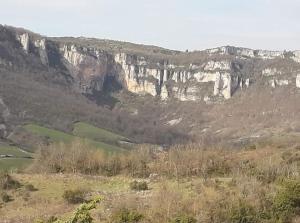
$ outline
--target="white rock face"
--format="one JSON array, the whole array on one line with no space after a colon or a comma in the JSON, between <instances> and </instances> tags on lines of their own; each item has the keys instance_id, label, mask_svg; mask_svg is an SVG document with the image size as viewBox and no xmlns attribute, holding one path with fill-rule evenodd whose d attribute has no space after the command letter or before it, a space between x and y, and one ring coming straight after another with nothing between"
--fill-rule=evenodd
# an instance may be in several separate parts
<instances>
[{"instance_id":1,"label":"white rock face","mask_svg":"<svg viewBox=\"0 0 300 223\"><path fill-rule=\"evenodd\" d=\"M102 91L104 82L106 76L109 75L109 71L108 67L109 65L109 61L107 55L95 49L90 49L84 48L79 50L75 45L65 45L60 49L64 57L68 63L68 67L72 72L73 77L75 78L78 89L80 92L89 94L95 91Z\"/></svg>"},{"instance_id":2,"label":"white rock face","mask_svg":"<svg viewBox=\"0 0 300 223\"><path fill-rule=\"evenodd\" d=\"M267 68L262 71L262 75L267 77L270 76L281 75L282 73L283 72L279 71L275 68Z\"/></svg>"},{"instance_id":3,"label":"white rock face","mask_svg":"<svg viewBox=\"0 0 300 223\"><path fill-rule=\"evenodd\" d=\"M296 87L299 88L300 88L300 75L299 73L296 77Z\"/></svg>"},{"instance_id":4,"label":"white rock face","mask_svg":"<svg viewBox=\"0 0 300 223\"><path fill-rule=\"evenodd\" d=\"M272 88L276 88L278 86L285 86L289 85L289 80L285 80L271 79L273 80L269 80L269 84L270 84Z\"/></svg>"},{"instance_id":5,"label":"white rock face","mask_svg":"<svg viewBox=\"0 0 300 223\"><path fill-rule=\"evenodd\" d=\"M173 88L172 86L173 97L176 98L181 101L199 101L201 100L201 96L197 95L198 89L195 87L190 87L186 89L180 88L178 86L174 86Z\"/></svg>"},{"instance_id":6,"label":"white rock face","mask_svg":"<svg viewBox=\"0 0 300 223\"><path fill-rule=\"evenodd\" d=\"M229 46L222 46L224 47L220 47L206 50L207 53L211 55L213 54L226 55L237 55L241 56L254 57L254 51L250 49L242 48L233 47Z\"/></svg>"},{"instance_id":7,"label":"white rock face","mask_svg":"<svg viewBox=\"0 0 300 223\"><path fill-rule=\"evenodd\" d=\"M169 124L167 125L173 126L179 124L182 120L182 118L177 118L179 119L174 119L167 122Z\"/></svg>"},{"instance_id":8,"label":"white rock face","mask_svg":"<svg viewBox=\"0 0 300 223\"><path fill-rule=\"evenodd\" d=\"M156 86L155 84L146 80L137 81L133 78L125 78L126 84L127 87L129 91L139 94L152 94L150 95L155 96L157 95Z\"/></svg>"},{"instance_id":9,"label":"white rock face","mask_svg":"<svg viewBox=\"0 0 300 223\"><path fill-rule=\"evenodd\" d=\"M124 79L127 89L128 90L134 93L141 94L149 94L153 96L161 95L160 94L159 84L164 81L164 76L166 73L164 69L155 69L147 68L146 63L143 59L135 62L137 63L135 64L131 60L133 59L122 53L115 55L115 61L120 64L124 73ZM166 99L167 95L166 89L164 90L162 98Z\"/></svg>"},{"instance_id":10,"label":"white rock face","mask_svg":"<svg viewBox=\"0 0 300 223\"><path fill-rule=\"evenodd\" d=\"M40 39L42 40L38 40L34 42L34 45L39 49L39 53L40 57L41 60L44 65L48 65L49 61L48 63L48 57L46 45L46 40L44 39Z\"/></svg>"},{"instance_id":11,"label":"white rock face","mask_svg":"<svg viewBox=\"0 0 300 223\"><path fill-rule=\"evenodd\" d=\"M293 54L294 52L294 56L292 58L293 60L299 63L300 63L300 51L294 51Z\"/></svg>"},{"instance_id":12,"label":"white rock face","mask_svg":"<svg viewBox=\"0 0 300 223\"><path fill-rule=\"evenodd\" d=\"M278 58L282 58L284 57L284 53L281 51L273 51L259 50L257 54L258 56L259 57L263 59L272 59L276 58L280 57Z\"/></svg>"},{"instance_id":13,"label":"white rock face","mask_svg":"<svg viewBox=\"0 0 300 223\"><path fill-rule=\"evenodd\" d=\"M84 56L80 53L78 52L76 46L74 45L70 45L72 46L65 45L63 48L63 53L64 57L68 62L74 66L78 66L83 60Z\"/></svg>"},{"instance_id":14,"label":"white rock face","mask_svg":"<svg viewBox=\"0 0 300 223\"><path fill-rule=\"evenodd\" d=\"M240 82L240 87L243 91L244 88L249 88L250 84L250 80L251 79L247 78L243 81L242 79Z\"/></svg>"},{"instance_id":15,"label":"white rock face","mask_svg":"<svg viewBox=\"0 0 300 223\"><path fill-rule=\"evenodd\" d=\"M273 78L272 80L269 80L269 83L272 88L276 88L276 82Z\"/></svg>"},{"instance_id":16,"label":"white rock face","mask_svg":"<svg viewBox=\"0 0 300 223\"><path fill-rule=\"evenodd\" d=\"M211 102L211 98L209 96L205 96L203 99L204 102L208 104L209 103Z\"/></svg>"},{"instance_id":17,"label":"white rock face","mask_svg":"<svg viewBox=\"0 0 300 223\"><path fill-rule=\"evenodd\" d=\"M222 96L226 99L227 99L231 98L232 80L230 73L218 73L216 77L216 79L214 87L214 95L217 96Z\"/></svg>"},{"instance_id":18,"label":"white rock face","mask_svg":"<svg viewBox=\"0 0 300 223\"><path fill-rule=\"evenodd\" d=\"M219 72L198 72L194 74L194 78L199 82L205 83L210 82L215 82L216 80L216 76L217 76Z\"/></svg>"},{"instance_id":19,"label":"white rock face","mask_svg":"<svg viewBox=\"0 0 300 223\"><path fill-rule=\"evenodd\" d=\"M289 81L287 80L278 80L277 79L276 84L280 86L284 86L289 85Z\"/></svg>"},{"instance_id":20,"label":"white rock face","mask_svg":"<svg viewBox=\"0 0 300 223\"><path fill-rule=\"evenodd\" d=\"M204 70L207 71L224 70L230 70L231 68L231 63L230 63L227 61L209 61L208 63L204 64Z\"/></svg>"},{"instance_id":21,"label":"white rock face","mask_svg":"<svg viewBox=\"0 0 300 223\"><path fill-rule=\"evenodd\" d=\"M233 55L242 57L255 58L266 59L283 58L284 56L284 52L282 51L275 51L259 50L255 50L244 48L240 48L228 46L224 46L226 47L222 47L210 49L206 50L207 53L211 55L215 54L224 55Z\"/></svg>"},{"instance_id":22,"label":"white rock face","mask_svg":"<svg viewBox=\"0 0 300 223\"><path fill-rule=\"evenodd\" d=\"M164 84L161 89L161 91L160 96L162 100L165 100L169 98L168 92L166 87Z\"/></svg>"},{"instance_id":23,"label":"white rock face","mask_svg":"<svg viewBox=\"0 0 300 223\"><path fill-rule=\"evenodd\" d=\"M21 44L25 52L28 53L29 51L29 40L30 42L29 38L29 34L27 33L25 33L17 37Z\"/></svg>"},{"instance_id":24,"label":"white rock face","mask_svg":"<svg viewBox=\"0 0 300 223\"><path fill-rule=\"evenodd\" d=\"M248 57L253 58L255 57L254 52L253 50L244 48L240 48L242 49L238 49L236 52L237 54L243 57Z\"/></svg>"},{"instance_id":25,"label":"white rock face","mask_svg":"<svg viewBox=\"0 0 300 223\"><path fill-rule=\"evenodd\" d=\"M157 66L151 67L143 58L133 59L132 56L123 53L115 55L115 60L117 64L121 65L124 75L124 81L128 90L134 93L141 94L150 94L154 96L159 96L164 100L169 97L173 97L183 101L195 101L202 100L204 97L200 94L201 88L198 84L206 84L211 87L211 96L217 96L222 97L225 99L229 99L232 95L232 91L238 87L239 87L240 81L237 77L233 79L230 72L231 68L231 63L227 61L210 61L202 65L201 67L192 65L188 68L181 67L170 64L157 64ZM166 84L171 81L172 83L167 90ZM249 84L248 80L247 87Z\"/></svg>"},{"instance_id":26,"label":"white rock face","mask_svg":"<svg viewBox=\"0 0 300 223\"><path fill-rule=\"evenodd\" d=\"M176 82L186 83L192 76L191 72L187 71L173 71L171 76L168 77L168 71L169 67L168 66L165 70L164 79L164 81L166 81L171 78L173 80Z\"/></svg>"},{"instance_id":27,"label":"white rock face","mask_svg":"<svg viewBox=\"0 0 300 223\"><path fill-rule=\"evenodd\" d=\"M250 79L248 77L245 82L246 87L248 88L250 85Z\"/></svg>"}]
</instances>

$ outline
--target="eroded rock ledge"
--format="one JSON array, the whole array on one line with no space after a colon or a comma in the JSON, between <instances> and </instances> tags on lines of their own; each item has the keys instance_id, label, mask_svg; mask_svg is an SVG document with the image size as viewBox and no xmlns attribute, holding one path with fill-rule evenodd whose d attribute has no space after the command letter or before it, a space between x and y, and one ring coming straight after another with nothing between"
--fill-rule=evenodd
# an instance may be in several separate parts
<instances>
[{"instance_id":1,"label":"eroded rock ledge","mask_svg":"<svg viewBox=\"0 0 300 223\"><path fill-rule=\"evenodd\" d=\"M105 81L111 76L121 84L124 89L137 94L148 94L165 100L169 98L176 98L182 101L200 101L210 102L230 99L236 92L244 90L257 83L261 83L272 88L287 86L299 87L300 63L300 51L289 52L256 50L226 46L197 52L188 53L178 52L169 55L165 53L153 54L129 52L121 49L115 50L108 50L99 46L90 46L81 39L80 43L73 41L62 41L45 37L24 31L7 29L11 32L15 32L15 38L26 55L35 54L39 59L41 64L46 67L55 67L55 69L66 69L73 79L75 89L84 94L92 94L103 90ZM0 65L10 63L2 59Z\"/></svg>"}]
</instances>

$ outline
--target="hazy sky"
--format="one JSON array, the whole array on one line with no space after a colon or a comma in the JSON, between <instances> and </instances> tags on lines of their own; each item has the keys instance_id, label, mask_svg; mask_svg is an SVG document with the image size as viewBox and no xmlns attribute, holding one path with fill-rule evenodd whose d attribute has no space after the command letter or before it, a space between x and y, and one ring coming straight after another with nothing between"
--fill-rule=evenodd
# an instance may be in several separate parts
<instances>
[{"instance_id":1,"label":"hazy sky","mask_svg":"<svg viewBox=\"0 0 300 223\"><path fill-rule=\"evenodd\" d=\"M38 33L50 36L82 36L121 40L140 43L157 45L172 49L189 50L209 48L225 45L231 45L255 48L287 50L292 49L300 49L300 0L0 0L0 23L29 29Z\"/></svg>"}]
</instances>

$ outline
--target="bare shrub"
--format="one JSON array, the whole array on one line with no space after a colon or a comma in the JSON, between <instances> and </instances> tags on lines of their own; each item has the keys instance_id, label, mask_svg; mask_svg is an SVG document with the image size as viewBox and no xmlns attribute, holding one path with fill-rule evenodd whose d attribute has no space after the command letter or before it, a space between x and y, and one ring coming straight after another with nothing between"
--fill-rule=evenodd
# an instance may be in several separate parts
<instances>
[{"instance_id":1,"label":"bare shrub","mask_svg":"<svg viewBox=\"0 0 300 223\"><path fill-rule=\"evenodd\" d=\"M81 189L75 189L73 190L65 190L63 194L63 197L68 203L73 204L83 203L85 201L85 197L86 191Z\"/></svg>"},{"instance_id":2,"label":"bare shrub","mask_svg":"<svg viewBox=\"0 0 300 223\"><path fill-rule=\"evenodd\" d=\"M144 191L149 189L148 186L147 182L143 181L142 182L134 181L130 183L130 189L138 191Z\"/></svg>"},{"instance_id":3,"label":"bare shrub","mask_svg":"<svg viewBox=\"0 0 300 223\"><path fill-rule=\"evenodd\" d=\"M64 172L71 173L75 173L94 174L99 172L101 160L105 157L104 153L91 149L89 144L80 140L76 140L70 144L58 143L60 144L54 144L41 148L37 158L34 164L31 168L32 171L36 171L40 172L42 171L47 172L60 173Z\"/></svg>"},{"instance_id":4,"label":"bare shrub","mask_svg":"<svg viewBox=\"0 0 300 223\"><path fill-rule=\"evenodd\" d=\"M156 172L162 173L170 177L182 178L183 177L200 176L206 178L210 176L222 176L229 173L232 163L229 162L228 157L228 151L221 149L217 148L205 149L200 148L196 145L189 145L187 146L178 146L170 148L164 155L160 156L160 160L156 161L154 166Z\"/></svg>"},{"instance_id":5,"label":"bare shrub","mask_svg":"<svg viewBox=\"0 0 300 223\"><path fill-rule=\"evenodd\" d=\"M0 172L0 188L4 190L15 189L20 188L18 187L22 187L21 186L20 182L16 180L11 176L8 173L4 172Z\"/></svg>"},{"instance_id":6,"label":"bare shrub","mask_svg":"<svg viewBox=\"0 0 300 223\"><path fill-rule=\"evenodd\" d=\"M1 200L5 203L9 202L11 199L9 195L5 192L2 192L0 195L1 196Z\"/></svg>"}]
</instances>

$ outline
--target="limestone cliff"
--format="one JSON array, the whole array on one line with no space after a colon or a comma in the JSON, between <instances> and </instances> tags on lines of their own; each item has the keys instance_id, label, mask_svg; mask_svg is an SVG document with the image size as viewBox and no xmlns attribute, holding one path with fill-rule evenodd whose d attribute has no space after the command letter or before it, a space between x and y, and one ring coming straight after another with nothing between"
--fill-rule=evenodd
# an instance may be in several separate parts
<instances>
[{"instance_id":1,"label":"limestone cliff","mask_svg":"<svg viewBox=\"0 0 300 223\"><path fill-rule=\"evenodd\" d=\"M15 38L19 45L27 57L36 56L42 65L49 69L55 69L61 72L68 73L76 90L84 94L92 94L103 91L105 82L112 78L119 83L124 89L137 94L149 94L155 97L159 97L163 100L174 98L183 101L203 101L207 103L229 99L237 92L244 90L256 84L262 84L274 88L282 86L288 86L299 87L300 55L299 51L289 52L257 50L227 46L203 51L197 51L190 53L186 53L145 46L122 43L81 38L77 39L60 38L49 38L28 32L24 30L14 30L6 28L10 32L14 32ZM7 59L0 58L1 64L14 63Z\"/></svg>"},{"instance_id":2,"label":"limestone cliff","mask_svg":"<svg viewBox=\"0 0 300 223\"><path fill-rule=\"evenodd\" d=\"M121 65L125 77L126 87L130 91L143 94L147 93L155 96L159 96L163 99L173 97L183 101L187 101L204 100L204 98L209 98L220 97L225 99L229 99L237 88L245 86L249 87L249 79L240 78L239 74L233 72L232 67L232 63L229 61L209 61L200 65L191 64L187 66L178 65L169 63L169 61L164 61L153 64L148 63L144 58L138 57L133 58L133 57L123 53L115 55L115 61Z\"/></svg>"},{"instance_id":3,"label":"limestone cliff","mask_svg":"<svg viewBox=\"0 0 300 223\"><path fill-rule=\"evenodd\" d=\"M80 48L73 45L63 45L60 49L60 51L67 63L65 63L69 70L71 74L74 78L78 84L77 86L79 90L83 93L87 93L91 94L94 91L102 91L104 81L107 76L111 74L111 67L110 67L113 62L112 58L104 52L96 49Z\"/></svg>"}]
</instances>

